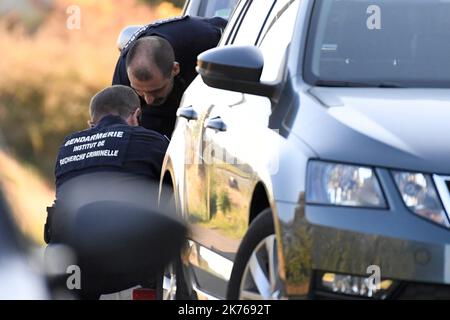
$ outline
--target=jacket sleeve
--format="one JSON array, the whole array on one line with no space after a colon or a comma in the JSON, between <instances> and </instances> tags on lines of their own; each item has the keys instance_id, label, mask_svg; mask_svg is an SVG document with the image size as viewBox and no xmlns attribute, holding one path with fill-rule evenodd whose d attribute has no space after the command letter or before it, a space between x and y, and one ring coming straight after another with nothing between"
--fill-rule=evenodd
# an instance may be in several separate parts
<instances>
[{"instance_id":1,"label":"jacket sleeve","mask_svg":"<svg viewBox=\"0 0 450 320\"><path fill-rule=\"evenodd\" d=\"M118 60L115 69L113 76L112 84L115 85L121 85L130 86L130 82L126 72L126 55L121 55Z\"/></svg>"},{"instance_id":2,"label":"jacket sleeve","mask_svg":"<svg viewBox=\"0 0 450 320\"><path fill-rule=\"evenodd\" d=\"M229 21L220 17L212 17L214 18L209 18L209 23L210 23L214 26L219 29L222 34L224 30L228 22Z\"/></svg>"}]
</instances>

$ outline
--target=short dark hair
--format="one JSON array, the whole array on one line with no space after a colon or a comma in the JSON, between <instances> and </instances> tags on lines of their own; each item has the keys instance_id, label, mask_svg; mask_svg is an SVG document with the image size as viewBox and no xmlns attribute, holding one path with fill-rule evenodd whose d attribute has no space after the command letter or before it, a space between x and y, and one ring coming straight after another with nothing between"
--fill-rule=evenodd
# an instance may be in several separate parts
<instances>
[{"instance_id":1,"label":"short dark hair","mask_svg":"<svg viewBox=\"0 0 450 320\"><path fill-rule=\"evenodd\" d=\"M175 56L174 51L170 43L165 38L154 36L147 36L137 40L128 51L126 59L126 65L127 71L130 67L133 75L140 81L147 81L151 79L152 75L149 70L152 65L155 65L160 71L165 78L170 77L174 61L175 63Z\"/></svg>"},{"instance_id":2,"label":"short dark hair","mask_svg":"<svg viewBox=\"0 0 450 320\"><path fill-rule=\"evenodd\" d=\"M94 123L99 121L103 117L110 114L117 115L125 119L133 112L140 107L140 99L134 90L129 87L121 85L115 85L106 88L97 93L91 100L90 107L90 111L91 119Z\"/></svg>"}]
</instances>

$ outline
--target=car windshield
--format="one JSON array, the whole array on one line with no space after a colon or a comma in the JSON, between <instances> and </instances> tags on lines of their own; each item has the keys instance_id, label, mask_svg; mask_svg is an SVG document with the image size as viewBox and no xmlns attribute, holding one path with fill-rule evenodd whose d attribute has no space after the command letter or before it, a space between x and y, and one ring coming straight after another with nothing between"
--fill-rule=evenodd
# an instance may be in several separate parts
<instances>
[{"instance_id":1,"label":"car windshield","mask_svg":"<svg viewBox=\"0 0 450 320\"><path fill-rule=\"evenodd\" d=\"M320 0L315 2L308 40L304 71L306 81L311 84L322 86L371 87L450 87L450 0Z\"/></svg>"},{"instance_id":2,"label":"car windshield","mask_svg":"<svg viewBox=\"0 0 450 320\"><path fill-rule=\"evenodd\" d=\"M210 17L218 16L224 18L228 18L232 11L237 0L221 0L209 1L203 0L201 3L199 10L199 16Z\"/></svg>"}]
</instances>

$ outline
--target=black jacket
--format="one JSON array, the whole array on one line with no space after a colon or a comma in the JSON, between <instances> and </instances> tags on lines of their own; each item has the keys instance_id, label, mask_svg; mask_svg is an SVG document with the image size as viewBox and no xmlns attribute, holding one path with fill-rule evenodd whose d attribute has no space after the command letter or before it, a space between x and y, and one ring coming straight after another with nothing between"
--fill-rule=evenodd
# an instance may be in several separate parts
<instances>
[{"instance_id":1,"label":"black jacket","mask_svg":"<svg viewBox=\"0 0 450 320\"><path fill-rule=\"evenodd\" d=\"M55 168L55 173L57 193L60 186L66 181L80 175L104 171L113 172L121 172L144 177L155 181L159 181L163 159L168 145L168 140L159 133L140 127L134 127L127 125L125 121L118 116L108 115L101 119L99 123L93 128L78 132L67 137L59 151Z\"/></svg>"},{"instance_id":2,"label":"black jacket","mask_svg":"<svg viewBox=\"0 0 450 320\"><path fill-rule=\"evenodd\" d=\"M124 120L117 116L110 115L101 119L99 123L93 128L78 132L66 137L59 151L55 168L56 186L56 199L53 207L48 208L48 214L44 232L45 241L55 243L67 241L77 213L84 205L100 201L113 201L131 204L138 207L156 208L158 192L158 187L163 159L168 145L168 140L157 132L140 127L133 127L126 124Z\"/></svg>"},{"instance_id":3,"label":"black jacket","mask_svg":"<svg viewBox=\"0 0 450 320\"><path fill-rule=\"evenodd\" d=\"M137 39L147 36L158 36L166 39L173 46L176 61L180 63L180 74L175 80L174 88L167 100L162 106L156 107L149 107L141 98L141 103L143 115L141 119L141 125L146 128L154 130L170 137L174 128L176 117L176 111L180 103L183 92L192 81L196 77L197 73L195 69L198 55L203 52L216 46L220 40L222 32L226 25L227 21L219 17L211 18L202 18L186 16L184 17L162 21L147 25L136 32L122 51L116 66L113 78L113 85L119 84L129 86L131 85L126 70L126 57L131 46Z\"/></svg>"}]
</instances>

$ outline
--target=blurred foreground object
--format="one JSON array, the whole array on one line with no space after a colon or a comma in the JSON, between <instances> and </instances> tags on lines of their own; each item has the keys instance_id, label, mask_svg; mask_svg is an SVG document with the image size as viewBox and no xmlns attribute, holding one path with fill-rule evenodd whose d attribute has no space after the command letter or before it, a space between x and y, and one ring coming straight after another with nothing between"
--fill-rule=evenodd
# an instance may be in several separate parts
<instances>
[{"instance_id":1,"label":"blurred foreground object","mask_svg":"<svg viewBox=\"0 0 450 320\"><path fill-rule=\"evenodd\" d=\"M1 188L0 191L0 285L0 300L36 300L47 299L49 296L45 280L38 270L37 266L33 266L30 259L27 258L28 253L25 241L17 227L12 220L10 210L3 197Z\"/></svg>"},{"instance_id":2,"label":"blurred foreground object","mask_svg":"<svg viewBox=\"0 0 450 320\"><path fill-rule=\"evenodd\" d=\"M102 201L83 206L79 211L74 224L71 238L69 242L75 251L82 274L82 290L90 292L110 293L126 289L144 282L156 272L163 269L179 253L186 236L186 227L179 221L165 214L138 207L132 204L112 201Z\"/></svg>"},{"instance_id":3,"label":"blurred foreground object","mask_svg":"<svg viewBox=\"0 0 450 320\"><path fill-rule=\"evenodd\" d=\"M58 232L52 235L52 243L47 250L47 268L57 269L52 274L52 286L55 291L65 291L69 294L98 298L100 294L107 294L127 289L139 285L145 285L154 280L157 273L164 269L179 252L185 240L187 230L184 223L176 219L167 207L163 213L157 207L157 186L150 181L120 173L101 172L96 174L83 175L72 179L63 184L60 190L52 225L57 225ZM81 276L81 290L68 290L66 282L72 276L66 270L74 270L74 266L79 268ZM71 254L62 254L60 249L63 244L72 250ZM65 260L61 261L61 256L67 256Z\"/></svg>"}]
</instances>

